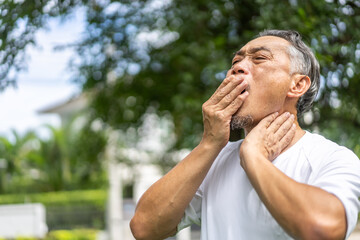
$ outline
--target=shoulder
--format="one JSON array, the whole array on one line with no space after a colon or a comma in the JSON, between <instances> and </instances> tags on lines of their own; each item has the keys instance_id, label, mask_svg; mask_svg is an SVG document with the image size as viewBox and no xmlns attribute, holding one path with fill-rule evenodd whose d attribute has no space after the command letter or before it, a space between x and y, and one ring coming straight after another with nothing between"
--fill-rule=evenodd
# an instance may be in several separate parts
<instances>
[{"instance_id":1,"label":"shoulder","mask_svg":"<svg viewBox=\"0 0 360 240\"><path fill-rule=\"evenodd\" d=\"M342 203L346 211L347 223L347 236L349 235L356 224L360 207L359 196L360 198L360 160L351 150L343 146L341 146L317 134L307 134L307 140L309 141L304 142L304 150L306 153L313 171L308 183L320 188L336 196Z\"/></svg>"},{"instance_id":2,"label":"shoulder","mask_svg":"<svg viewBox=\"0 0 360 240\"><path fill-rule=\"evenodd\" d=\"M318 134L312 133L307 132L304 139L303 144L303 150L313 168L317 168L325 165L332 164L351 165L357 168L360 168L360 162L358 157L349 149L343 146L341 146L334 142Z\"/></svg>"},{"instance_id":3,"label":"shoulder","mask_svg":"<svg viewBox=\"0 0 360 240\"><path fill-rule=\"evenodd\" d=\"M304 149L307 154L314 154L318 153L324 155L330 155L338 153L340 153L348 155L358 160L357 156L349 149L334 142L318 134L314 133L307 132L305 136L305 140L303 144Z\"/></svg>"}]
</instances>

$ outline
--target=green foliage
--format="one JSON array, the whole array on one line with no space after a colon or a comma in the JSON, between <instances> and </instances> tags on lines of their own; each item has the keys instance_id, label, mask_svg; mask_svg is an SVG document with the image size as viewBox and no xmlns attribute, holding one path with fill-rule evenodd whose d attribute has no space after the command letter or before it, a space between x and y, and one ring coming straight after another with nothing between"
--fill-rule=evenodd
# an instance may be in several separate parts
<instances>
[{"instance_id":1,"label":"green foliage","mask_svg":"<svg viewBox=\"0 0 360 240\"><path fill-rule=\"evenodd\" d=\"M93 229L76 229L72 230L58 230L50 231L47 235L43 240L96 240L99 230ZM39 239L31 237L20 236L13 239L16 240L39 240ZM5 240L7 239L0 238L0 240Z\"/></svg>"},{"instance_id":2,"label":"green foliage","mask_svg":"<svg viewBox=\"0 0 360 240\"><path fill-rule=\"evenodd\" d=\"M88 228L105 229L105 213L108 194L106 189L96 189L94 190L68 191L41 193L31 194L12 194L0 195L0 205L34 203L40 203L44 205L46 209L46 217L47 225L50 230L82 228Z\"/></svg>"},{"instance_id":3,"label":"green foliage","mask_svg":"<svg viewBox=\"0 0 360 240\"><path fill-rule=\"evenodd\" d=\"M174 148L192 147L201 139L202 127L201 105L208 98L223 79L234 52L264 28L294 29L300 32L308 44L315 52L321 64L322 84L311 122L300 120L303 126L311 130L318 129L334 140L354 149L359 154L357 142L360 135L360 99L357 92L360 87L360 71L357 67L360 59L360 1L356 0L347 1L317 0L298 1L294 0L285 1L243 0L230 1L226 0L194 1L175 0L171 1L133 0L114 1L58 1L62 7L50 14L45 11L48 1L28 1L21 3L9 1L2 5L2 10L9 7L8 14L0 14L0 19L6 26L3 31L1 49L13 49L15 56L21 56L23 48L12 48L13 41L19 38L9 38L23 19L28 19L24 24L32 29L31 34L27 35L29 40L18 45L24 46L33 40L32 33L45 25L43 20L51 16L65 16L78 6L82 6L86 11L86 28L82 38L74 46L80 58L70 64L75 72L74 78L84 89L92 91L95 97L92 106L93 118L99 118L115 129L125 129L139 126L145 112L151 107L158 115L171 114L174 122L177 141ZM9 76L9 70L15 61L4 57L4 76ZM30 5L24 9L25 2ZM5 56L10 55L5 51Z\"/></svg>"},{"instance_id":4,"label":"green foliage","mask_svg":"<svg viewBox=\"0 0 360 240\"><path fill-rule=\"evenodd\" d=\"M80 54L90 56L77 66L78 76L85 89L97 89L93 105L97 116L116 128L125 128L139 124L139 119L149 106L154 107L160 115L168 111L172 114L175 124L175 131L178 139L176 147L193 147L200 139L202 130L201 105L213 92L225 75L225 70L229 68L232 54L259 32L266 28L295 29L302 33L306 42L315 50L322 66L322 88L316 105L320 117L315 119L309 127L303 122L304 127L313 129L319 127L325 131L334 131L327 127L327 119L334 119L337 125L341 124L340 118L352 125L344 133L348 138L353 131L359 137L359 99L355 89L359 89L360 81L355 66L359 60L359 44L360 32L357 27L360 22L358 1L337 2L312 0L308 1L283 1L280 5L279 1L225 1L219 0L190 2L178 0L165 3L157 9L151 6L152 1L125 1L120 4L122 11L109 11L109 7L114 4L99 4L88 8L87 35L77 49ZM140 38L154 32L158 34L156 41L144 41L138 45ZM344 142L348 147L354 147L350 142ZM338 99L342 107L335 105ZM341 141L338 135L333 140Z\"/></svg>"},{"instance_id":5,"label":"green foliage","mask_svg":"<svg viewBox=\"0 0 360 240\"><path fill-rule=\"evenodd\" d=\"M55 128L47 125L50 134L48 139L39 138L34 132L30 132L20 137L16 132L12 132L15 140L11 141L4 137L0 137L0 176L0 193L18 193L69 190L80 189L89 189L101 187L107 182L106 177L103 154L107 140L104 132L91 129L91 123L85 122L80 126L78 120L82 119L77 118L60 128Z\"/></svg>"},{"instance_id":6,"label":"green foliage","mask_svg":"<svg viewBox=\"0 0 360 240\"><path fill-rule=\"evenodd\" d=\"M45 193L23 194L14 194L0 195L0 205L8 204L27 203L43 203L46 207L53 206L67 206L76 205L89 204L103 208L105 207L107 196L107 191L104 189L99 189L95 190L84 190L72 191L50 192Z\"/></svg>"},{"instance_id":7,"label":"green foliage","mask_svg":"<svg viewBox=\"0 0 360 240\"><path fill-rule=\"evenodd\" d=\"M61 230L51 231L45 239L46 240L96 240L96 237L98 233L98 230L88 229L77 229L73 230Z\"/></svg>"},{"instance_id":8,"label":"green foliage","mask_svg":"<svg viewBox=\"0 0 360 240\"><path fill-rule=\"evenodd\" d=\"M71 182L76 182L83 188L89 188L100 187L104 185L106 180L104 172L105 159L104 158L104 153L107 141L104 132L100 131L95 131L92 129L90 124L86 124L76 136L73 141L68 143L70 147L68 149L70 158L71 160L70 164L71 174L73 176L73 180Z\"/></svg>"},{"instance_id":9,"label":"green foliage","mask_svg":"<svg viewBox=\"0 0 360 240\"><path fill-rule=\"evenodd\" d=\"M26 67L25 62L26 57L25 52L26 47L35 43L35 34L40 28L44 28L49 17L60 16L60 15L64 16L70 12L73 8L81 2L80 0L60 0L55 3L50 0L34 1L26 0L22 1L2 0L0 6L0 59L0 91L11 84L15 84L16 76L18 72Z\"/></svg>"},{"instance_id":10,"label":"green foliage","mask_svg":"<svg viewBox=\"0 0 360 240\"><path fill-rule=\"evenodd\" d=\"M16 237L15 240L38 240L36 238L30 237L18 236L20 237Z\"/></svg>"},{"instance_id":11,"label":"green foliage","mask_svg":"<svg viewBox=\"0 0 360 240\"><path fill-rule=\"evenodd\" d=\"M22 168L25 167L23 159L24 159L32 152L33 148L34 141L36 137L35 133L30 131L23 136L21 136L14 131L12 131L14 140L12 141L4 137L0 137L0 154L1 158L0 179L0 193L2 193L10 190L12 186L12 182L17 182L20 178L24 177L23 174ZM11 178L8 177L11 176Z\"/></svg>"}]
</instances>

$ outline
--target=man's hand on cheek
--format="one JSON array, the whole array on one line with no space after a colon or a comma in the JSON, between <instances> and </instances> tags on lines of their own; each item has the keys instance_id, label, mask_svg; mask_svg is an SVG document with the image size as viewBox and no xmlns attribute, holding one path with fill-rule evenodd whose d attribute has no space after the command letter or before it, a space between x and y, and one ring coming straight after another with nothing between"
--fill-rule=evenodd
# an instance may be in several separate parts
<instances>
[{"instance_id":1,"label":"man's hand on cheek","mask_svg":"<svg viewBox=\"0 0 360 240\"><path fill-rule=\"evenodd\" d=\"M257 156L261 155L270 161L274 160L290 143L293 138L295 134L296 125L294 123L294 116L287 112L279 116L278 117L278 113L274 113L262 119L256 127L252 129L246 137L241 145L240 152L240 157L242 166L246 165L246 161L253 161Z\"/></svg>"},{"instance_id":2,"label":"man's hand on cheek","mask_svg":"<svg viewBox=\"0 0 360 240\"><path fill-rule=\"evenodd\" d=\"M230 128L230 124L231 118L238 110L242 105L244 101L248 95L248 92L243 92L249 84L238 76L230 75L225 79L208 101L203 104L203 112L204 132L202 142L207 143L214 147L223 148L229 140Z\"/></svg>"}]
</instances>

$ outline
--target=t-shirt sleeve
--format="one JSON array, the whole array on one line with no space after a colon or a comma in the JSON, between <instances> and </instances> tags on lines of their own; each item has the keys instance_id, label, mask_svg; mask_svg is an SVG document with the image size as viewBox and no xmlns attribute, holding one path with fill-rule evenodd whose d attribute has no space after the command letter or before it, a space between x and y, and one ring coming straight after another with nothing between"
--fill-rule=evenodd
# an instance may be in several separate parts
<instances>
[{"instance_id":1,"label":"t-shirt sleeve","mask_svg":"<svg viewBox=\"0 0 360 240\"><path fill-rule=\"evenodd\" d=\"M187 227L192 225L193 223L199 225L201 224L201 209L202 197L201 190L199 189L194 196L190 203L186 209L183 217L181 221L178 225L177 227L177 231L179 231Z\"/></svg>"},{"instance_id":2,"label":"t-shirt sleeve","mask_svg":"<svg viewBox=\"0 0 360 240\"><path fill-rule=\"evenodd\" d=\"M348 237L355 227L358 219L358 214L360 210L360 203L359 199L360 195L360 161L355 154L343 147L341 150L336 151L329 155L321 165L322 165L317 172L316 176L311 184L335 195L342 203L345 209L347 221L347 229L346 238Z\"/></svg>"}]
</instances>

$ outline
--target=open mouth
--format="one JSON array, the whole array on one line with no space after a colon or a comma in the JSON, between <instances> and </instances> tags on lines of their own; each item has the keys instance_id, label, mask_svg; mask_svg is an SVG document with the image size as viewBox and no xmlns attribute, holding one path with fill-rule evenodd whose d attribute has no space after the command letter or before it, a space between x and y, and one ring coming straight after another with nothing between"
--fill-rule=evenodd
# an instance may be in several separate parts
<instances>
[{"instance_id":1,"label":"open mouth","mask_svg":"<svg viewBox=\"0 0 360 240\"><path fill-rule=\"evenodd\" d=\"M249 88L251 87L247 86L241 93L242 94L247 91L249 91Z\"/></svg>"}]
</instances>

